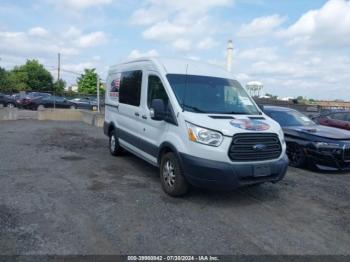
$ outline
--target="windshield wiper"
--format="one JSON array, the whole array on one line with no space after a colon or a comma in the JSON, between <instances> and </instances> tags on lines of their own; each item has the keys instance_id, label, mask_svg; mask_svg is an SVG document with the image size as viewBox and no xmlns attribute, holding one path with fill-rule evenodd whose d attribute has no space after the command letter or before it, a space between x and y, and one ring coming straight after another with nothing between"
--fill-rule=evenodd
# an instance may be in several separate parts
<instances>
[{"instance_id":1,"label":"windshield wiper","mask_svg":"<svg viewBox=\"0 0 350 262\"><path fill-rule=\"evenodd\" d=\"M182 103L183 108L187 108L193 110L194 112L201 113L208 113L196 107L183 104Z\"/></svg>"}]
</instances>

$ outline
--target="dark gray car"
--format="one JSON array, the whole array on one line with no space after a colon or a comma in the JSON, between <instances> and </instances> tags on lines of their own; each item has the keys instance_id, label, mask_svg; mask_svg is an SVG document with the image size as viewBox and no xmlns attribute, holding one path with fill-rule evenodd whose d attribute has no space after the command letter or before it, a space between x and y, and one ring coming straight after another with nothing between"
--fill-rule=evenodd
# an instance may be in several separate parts
<instances>
[{"instance_id":1,"label":"dark gray car","mask_svg":"<svg viewBox=\"0 0 350 262\"><path fill-rule=\"evenodd\" d=\"M77 106L75 107L81 109L96 110L97 108L97 104L96 99L87 97L83 97L85 98L76 98L69 100L71 102Z\"/></svg>"},{"instance_id":2,"label":"dark gray car","mask_svg":"<svg viewBox=\"0 0 350 262\"><path fill-rule=\"evenodd\" d=\"M16 102L15 102L14 98L13 98L10 96L8 96L4 94L0 93L0 107L5 107L12 108L16 106Z\"/></svg>"}]
</instances>

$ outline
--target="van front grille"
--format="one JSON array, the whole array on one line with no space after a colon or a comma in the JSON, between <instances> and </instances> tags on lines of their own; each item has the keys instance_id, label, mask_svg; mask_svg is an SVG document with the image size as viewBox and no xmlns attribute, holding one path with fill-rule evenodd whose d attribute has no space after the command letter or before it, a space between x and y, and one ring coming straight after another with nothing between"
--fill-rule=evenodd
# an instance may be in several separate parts
<instances>
[{"instance_id":1,"label":"van front grille","mask_svg":"<svg viewBox=\"0 0 350 262\"><path fill-rule=\"evenodd\" d=\"M232 161L262 161L267 160L276 159L280 156L282 152L282 148L280 143L279 138L276 134L268 133L242 133L233 136L232 142L229 151L229 156Z\"/></svg>"}]
</instances>

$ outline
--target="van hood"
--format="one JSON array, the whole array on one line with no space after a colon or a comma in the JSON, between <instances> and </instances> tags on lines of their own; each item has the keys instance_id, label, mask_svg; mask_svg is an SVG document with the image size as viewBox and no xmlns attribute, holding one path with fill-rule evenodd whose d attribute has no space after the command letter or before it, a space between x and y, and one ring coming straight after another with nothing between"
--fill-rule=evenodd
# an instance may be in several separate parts
<instances>
[{"instance_id":1,"label":"van hood","mask_svg":"<svg viewBox=\"0 0 350 262\"><path fill-rule=\"evenodd\" d=\"M265 132L270 133L274 133L278 134L281 129L278 123L273 120L265 115L239 115L217 114L205 114L188 112L184 112L185 120L195 125L214 130L221 132L224 136L232 136L237 133Z\"/></svg>"}]
</instances>

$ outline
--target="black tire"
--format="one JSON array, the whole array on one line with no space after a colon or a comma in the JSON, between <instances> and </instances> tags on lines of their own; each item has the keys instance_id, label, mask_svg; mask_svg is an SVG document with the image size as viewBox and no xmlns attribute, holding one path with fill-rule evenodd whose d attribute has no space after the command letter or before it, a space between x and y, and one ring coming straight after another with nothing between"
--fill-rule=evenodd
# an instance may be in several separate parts
<instances>
[{"instance_id":1,"label":"black tire","mask_svg":"<svg viewBox=\"0 0 350 262\"><path fill-rule=\"evenodd\" d=\"M15 106L15 104L13 103L9 103L5 106L8 108L14 108Z\"/></svg>"},{"instance_id":2,"label":"black tire","mask_svg":"<svg viewBox=\"0 0 350 262\"><path fill-rule=\"evenodd\" d=\"M76 105L72 105L71 104L70 109L74 110L78 108L77 107Z\"/></svg>"},{"instance_id":3,"label":"black tire","mask_svg":"<svg viewBox=\"0 0 350 262\"><path fill-rule=\"evenodd\" d=\"M109 148L111 155L115 156L119 156L123 154L124 150L123 149L119 144L118 137L115 130L112 130L109 135Z\"/></svg>"},{"instance_id":4,"label":"black tire","mask_svg":"<svg viewBox=\"0 0 350 262\"><path fill-rule=\"evenodd\" d=\"M295 143L291 143L287 145L287 153L289 160L289 165L293 167L298 167L296 168L304 167L306 163L306 157L304 151L302 147Z\"/></svg>"},{"instance_id":5,"label":"black tire","mask_svg":"<svg viewBox=\"0 0 350 262\"><path fill-rule=\"evenodd\" d=\"M164 191L169 195L174 197L181 196L187 193L190 187L184 176L184 172L176 155L172 152L168 152L162 156L160 167L160 174L161 184Z\"/></svg>"}]
</instances>

